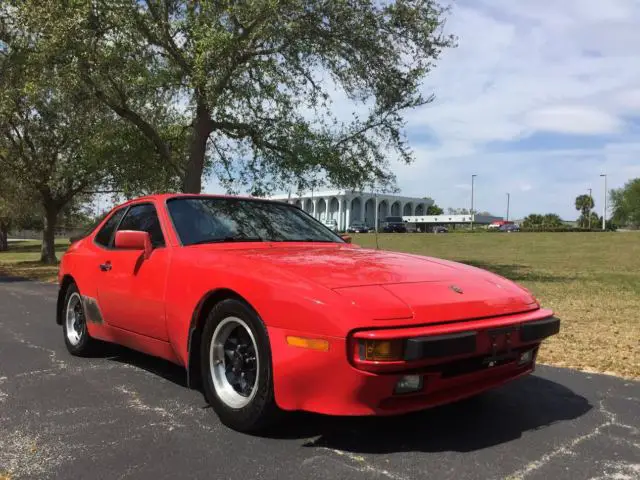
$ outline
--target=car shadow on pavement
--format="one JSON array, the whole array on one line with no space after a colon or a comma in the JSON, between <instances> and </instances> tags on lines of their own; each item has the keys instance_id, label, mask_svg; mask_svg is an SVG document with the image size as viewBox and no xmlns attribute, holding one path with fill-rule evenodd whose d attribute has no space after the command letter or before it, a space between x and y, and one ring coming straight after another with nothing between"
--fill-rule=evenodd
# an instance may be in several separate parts
<instances>
[{"instance_id":1,"label":"car shadow on pavement","mask_svg":"<svg viewBox=\"0 0 640 480\"><path fill-rule=\"evenodd\" d=\"M187 387L187 376L184 368L180 366L163 359L155 357L118 345L105 343L100 350L94 357L99 358L106 358L107 360L136 367L159 376L181 387Z\"/></svg>"},{"instance_id":2,"label":"car shadow on pavement","mask_svg":"<svg viewBox=\"0 0 640 480\"><path fill-rule=\"evenodd\" d=\"M519 438L526 432L541 429L557 423L576 419L586 414L593 408L588 400L562 385L536 375L529 375L506 385L469 399L411 414L386 417L340 417L298 412L284 414L279 424L261 436L272 439L298 439L307 441L302 445L307 448L327 448L360 454L390 453L406 451L435 452L453 451L468 452L482 449L508 442ZM187 388L186 370L178 365L119 346L107 345L99 356L111 361L127 364L150 372L168 380L180 387Z\"/></svg>"},{"instance_id":3,"label":"car shadow on pavement","mask_svg":"<svg viewBox=\"0 0 640 480\"><path fill-rule=\"evenodd\" d=\"M375 453L389 453L405 451L438 452L450 451L467 452L486 448L511 441L520 437L526 432L547 427L555 423L573 420L586 414L593 408L586 399L560 384L535 376L528 376L511 384L466 400L412 414L392 417L371 417L349 418L329 417L307 414L297 414L271 436L278 438L301 438L318 437L304 445L310 448L321 447L362 454Z\"/></svg>"}]
</instances>

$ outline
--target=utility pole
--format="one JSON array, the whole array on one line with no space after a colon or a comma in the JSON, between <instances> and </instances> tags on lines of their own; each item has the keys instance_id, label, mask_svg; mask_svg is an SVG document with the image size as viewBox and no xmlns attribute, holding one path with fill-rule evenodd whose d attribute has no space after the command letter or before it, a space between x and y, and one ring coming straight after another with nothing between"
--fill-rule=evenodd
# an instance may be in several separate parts
<instances>
[{"instance_id":1,"label":"utility pole","mask_svg":"<svg viewBox=\"0 0 640 480\"><path fill-rule=\"evenodd\" d=\"M509 216L510 198L510 193L506 193L507 197L507 204L506 219L507 223L509 220Z\"/></svg>"},{"instance_id":2,"label":"utility pole","mask_svg":"<svg viewBox=\"0 0 640 480\"><path fill-rule=\"evenodd\" d=\"M470 210L471 218L471 230L473 230L474 226L474 180L477 175L473 174L471 177L471 212Z\"/></svg>"},{"instance_id":3,"label":"utility pole","mask_svg":"<svg viewBox=\"0 0 640 480\"><path fill-rule=\"evenodd\" d=\"M602 174L599 176L604 177L604 198L603 207L602 226L602 230L604 231L606 230L606 226L607 204L607 176L606 174Z\"/></svg>"},{"instance_id":4,"label":"utility pole","mask_svg":"<svg viewBox=\"0 0 640 480\"><path fill-rule=\"evenodd\" d=\"M590 231L591 229L591 208L589 209L588 222L588 227ZM593 202L592 195L592 190L593 189L589 188L589 197L591 202Z\"/></svg>"}]
</instances>

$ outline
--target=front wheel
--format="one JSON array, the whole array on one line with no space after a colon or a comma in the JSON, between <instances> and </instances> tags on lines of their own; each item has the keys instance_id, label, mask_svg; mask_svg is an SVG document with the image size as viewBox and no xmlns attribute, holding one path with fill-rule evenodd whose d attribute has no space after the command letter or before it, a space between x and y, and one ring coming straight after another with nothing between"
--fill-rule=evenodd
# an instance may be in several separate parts
<instances>
[{"instance_id":1,"label":"front wheel","mask_svg":"<svg viewBox=\"0 0 640 480\"><path fill-rule=\"evenodd\" d=\"M209 314L203 331L201 351L201 370L203 374L203 387L206 398L224 424L236 430L245 432L262 430L274 423L279 412L274 400L273 378L270 346L266 327L254 311L243 302L233 299L227 299L217 304Z\"/></svg>"},{"instance_id":2,"label":"front wheel","mask_svg":"<svg viewBox=\"0 0 640 480\"><path fill-rule=\"evenodd\" d=\"M89 355L95 352L97 344L96 340L90 337L87 328L85 311L81 296L76 285L72 284L68 288L65 296L63 325L63 329L65 344L67 349L72 355L83 356Z\"/></svg>"}]
</instances>

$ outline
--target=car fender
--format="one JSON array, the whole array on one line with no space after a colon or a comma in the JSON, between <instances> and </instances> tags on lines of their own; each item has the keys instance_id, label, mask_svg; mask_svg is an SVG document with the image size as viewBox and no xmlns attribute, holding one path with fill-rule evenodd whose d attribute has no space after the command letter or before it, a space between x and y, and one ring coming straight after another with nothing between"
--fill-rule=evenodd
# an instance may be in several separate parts
<instances>
[{"instance_id":1,"label":"car fender","mask_svg":"<svg viewBox=\"0 0 640 480\"><path fill-rule=\"evenodd\" d=\"M63 255L60 262L58 273L58 282L59 286L57 310L58 314L61 310L66 288L69 284L70 278L74 282L83 298L97 298L97 289L95 279L95 274L92 270L94 255L85 243L90 240L85 239L73 244ZM57 315L58 324L60 320Z\"/></svg>"},{"instance_id":2,"label":"car fender","mask_svg":"<svg viewBox=\"0 0 640 480\"><path fill-rule=\"evenodd\" d=\"M344 336L354 323L362 322L361 313L342 296L333 291L286 271L227 252L199 255L195 252L179 251L174 258L169 276L166 303L167 330L172 347L184 365L188 365L190 331L201 312L202 307L208 296L222 290L247 302L258 314L268 327L285 328L329 337Z\"/></svg>"}]
</instances>

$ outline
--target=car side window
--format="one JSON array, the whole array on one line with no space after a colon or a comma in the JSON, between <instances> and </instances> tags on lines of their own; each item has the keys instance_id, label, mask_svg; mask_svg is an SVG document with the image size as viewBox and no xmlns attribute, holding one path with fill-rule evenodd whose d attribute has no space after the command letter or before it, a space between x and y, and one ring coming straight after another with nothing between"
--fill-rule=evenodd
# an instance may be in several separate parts
<instances>
[{"instance_id":1,"label":"car side window","mask_svg":"<svg viewBox=\"0 0 640 480\"><path fill-rule=\"evenodd\" d=\"M127 212L117 231L125 230L142 231L149 233L153 247L156 248L165 246L165 243L160 224L155 207L151 204L139 204L131 207Z\"/></svg>"},{"instance_id":2,"label":"car side window","mask_svg":"<svg viewBox=\"0 0 640 480\"><path fill-rule=\"evenodd\" d=\"M95 237L95 242L105 247L110 247L113 235L116 228L127 208L121 208L114 213L113 213L100 230Z\"/></svg>"}]
</instances>

